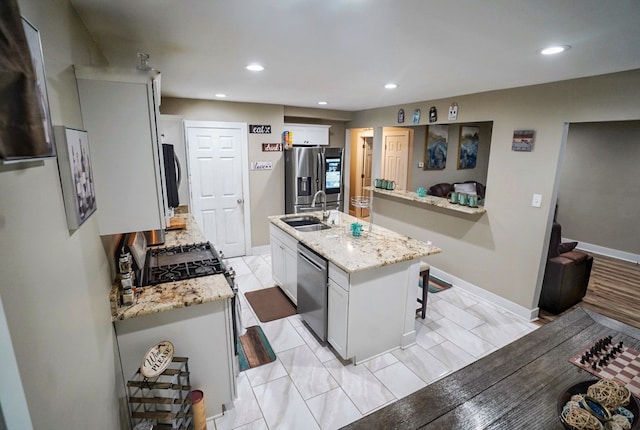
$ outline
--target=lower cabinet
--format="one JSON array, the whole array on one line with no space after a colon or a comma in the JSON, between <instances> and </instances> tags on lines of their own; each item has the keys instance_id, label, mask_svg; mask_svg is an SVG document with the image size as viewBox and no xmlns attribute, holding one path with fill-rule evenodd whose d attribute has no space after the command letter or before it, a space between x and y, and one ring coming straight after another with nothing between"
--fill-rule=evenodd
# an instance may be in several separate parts
<instances>
[{"instance_id":1,"label":"lower cabinet","mask_svg":"<svg viewBox=\"0 0 640 430\"><path fill-rule=\"evenodd\" d=\"M297 303L297 241L290 236L271 224L270 226L270 242L272 257L272 275L274 280L296 305Z\"/></svg>"},{"instance_id":2,"label":"lower cabinet","mask_svg":"<svg viewBox=\"0 0 640 430\"><path fill-rule=\"evenodd\" d=\"M328 295L328 327L327 340L343 358L348 357L347 343L348 323L348 311L349 301L348 292L333 280L329 278Z\"/></svg>"}]
</instances>

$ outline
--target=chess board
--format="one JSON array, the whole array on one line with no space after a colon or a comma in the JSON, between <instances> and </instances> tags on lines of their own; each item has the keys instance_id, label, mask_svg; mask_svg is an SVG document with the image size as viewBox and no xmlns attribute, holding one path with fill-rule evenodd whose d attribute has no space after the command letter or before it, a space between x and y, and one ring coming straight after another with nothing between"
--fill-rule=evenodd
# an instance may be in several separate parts
<instances>
[{"instance_id":1,"label":"chess board","mask_svg":"<svg viewBox=\"0 0 640 430\"><path fill-rule=\"evenodd\" d=\"M607 363L600 365L597 357L592 358L587 361L583 360L584 355L594 347L589 345L568 360L573 364L600 378L608 378L613 379L628 388L635 397L640 399L640 352L634 349L623 346L621 351ZM596 355L601 356L611 349L611 344ZM594 361L596 362L595 370L593 365ZM585 361L583 364L580 360Z\"/></svg>"}]
</instances>

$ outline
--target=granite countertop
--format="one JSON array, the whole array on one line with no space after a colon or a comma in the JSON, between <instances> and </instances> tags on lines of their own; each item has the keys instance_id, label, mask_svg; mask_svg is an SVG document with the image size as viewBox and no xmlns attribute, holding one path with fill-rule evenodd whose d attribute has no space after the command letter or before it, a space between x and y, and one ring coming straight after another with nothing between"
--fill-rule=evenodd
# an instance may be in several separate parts
<instances>
[{"instance_id":1,"label":"granite countertop","mask_svg":"<svg viewBox=\"0 0 640 430\"><path fill-rule=\"evenodd\" d=\"M120 306L119 287L116 282L109 295L112 313L112 321L122 320L194 305L228 299L234 295L224 276L220 274L145 287L136 289L134 304L126 306ZM161 247L167 247L202 242L206 241L191 214L181 214L176 216L186 219L186 228L182 230L166 231L165 242Z\"/></svg>"},{"instance_id":2,"label":"granite countertop","mask_svg":"<svg viewBox=\"0 0 640 430\"><path fill-rule=\"evenodd\" d=\"M374 224L369 233L369 223L339 211L330 211L330 217L324 223L332 227L326 230L301 232L286 224L282 219L300 216L304 214L277 215L268 217L270 222L300 242L304 244L346 272L352 273L411 260L429 255L440 253L441 249L434 246L429 242L426 243L400 234ZM357 222L363 225L363 232L361 237L354 237L351 233L350 224ZM312 215L322 219L322 212L308 212L303 215Z\"/></svg>"},{"instance_id":3,"label":"granite countertop","mask_svg":"<svg viewBox=\"0 0 640 430\"><path fill-rule=\"evenodd\" d=\"M400 190L388 190L372 187L364 187L365 190L373 191L376 193L384 195L434 206L468 214L482 214L487 212L484 206L472 207L450 203L448 199L445 198L428 195L424 197L419 197L416 192Z\"/></svg>"}]
</instances>

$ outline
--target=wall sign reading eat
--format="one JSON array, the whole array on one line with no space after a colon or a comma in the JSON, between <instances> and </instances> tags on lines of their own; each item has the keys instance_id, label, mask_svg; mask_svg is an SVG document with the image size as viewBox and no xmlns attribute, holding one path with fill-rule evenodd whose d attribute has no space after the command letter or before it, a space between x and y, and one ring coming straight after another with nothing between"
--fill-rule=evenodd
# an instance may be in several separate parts
<instances>
[{"instance_id":1,"label":"wall sign reading eat","mask_svg":"<svg viewBox=\"0 0 640 430\"><path fill-rule=\"evenodd\" d=\"M271 125L249 125L249 133L258 134L271 134Z\"/></svg>"}]
</instances>

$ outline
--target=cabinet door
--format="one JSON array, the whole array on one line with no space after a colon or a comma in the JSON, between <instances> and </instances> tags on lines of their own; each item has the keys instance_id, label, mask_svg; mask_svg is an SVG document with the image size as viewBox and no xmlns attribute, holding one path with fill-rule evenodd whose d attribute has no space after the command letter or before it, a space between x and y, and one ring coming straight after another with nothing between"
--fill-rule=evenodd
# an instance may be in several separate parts
<instances>
[{"instance_id":1,"label":"cabinet door","mask_svg":"<svg viewBox=\"0 0 640 430\"><path fill-rule=\"evenodd\" d=\"M321 125L288 124L284 125L285 130L293 133L293 144L297 146L304 146L329 145L329 126Z\"/></svg>"},{"instance_id":2,"label":"cabinet door","mask_svg":"<svg viewBox=\"0 0 640 430\"><path fill-rule=\"evenodd\" d=\"M84 126L88 132L91 160L96 192L98 226L101 235L160 229L165 228L161 173L162 169L156 132L156 107L154 102L152 80L146 79L141 82L129 82L82 78L78 77L77 83Z\"/></svg>"},{"instance_id":3,"label":"cabinet door","mask_svg":"<svg viewBox=\"0 0 640 430\"><path fill-rule=\"evenodd\" d=\"M347 359L348 357L347 341L348 337L348 292L342 288L331 279L329 279L328 300L328 342L332 345L342 358Z\"/></svg>"},{"instance_id":4,"label":"cabinet door","mask_svg":"<svg viewBox=\"0 0 640 430\"><path fill-rule=\"evenodd\" d=\"M280 242L271 235L270 244L271 244L272 266L272 276L275 283L280 286L284 286L286 278L285 263L285 255L284 248Z\"/></svg>"},{"instance_id":5,"label":"cabinet door","mask_svg":"<svg viewBox=\"0 0 640 430\"><path fill-rule=\"evenodd\" d=\"M293 250L287 247L284 247L285 269L285 289L287 293L293 302L297 305L297 250Z\"/></svg>"}]
</instances>

